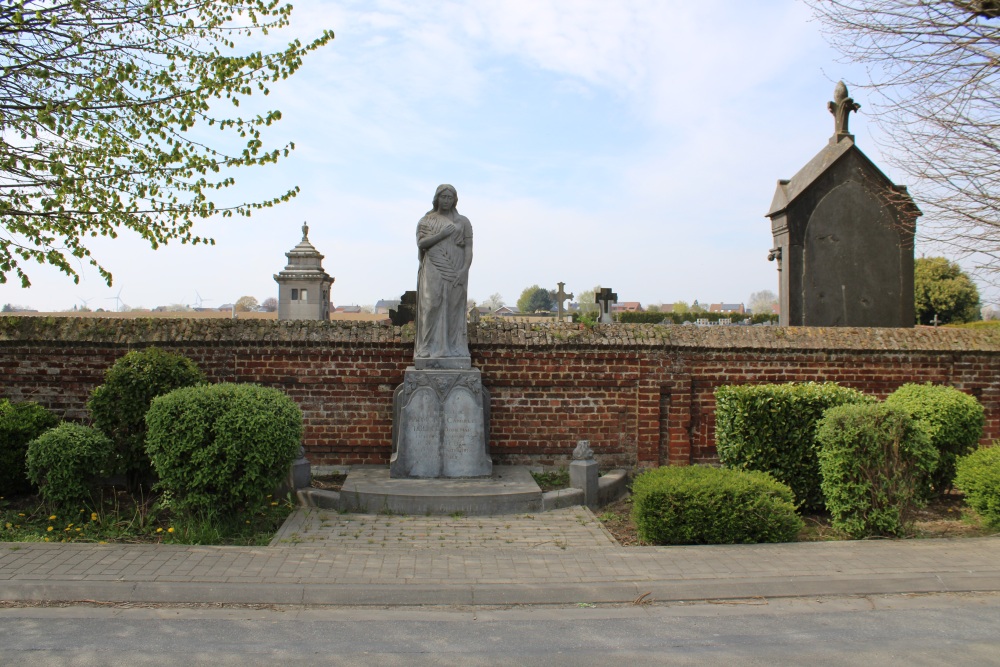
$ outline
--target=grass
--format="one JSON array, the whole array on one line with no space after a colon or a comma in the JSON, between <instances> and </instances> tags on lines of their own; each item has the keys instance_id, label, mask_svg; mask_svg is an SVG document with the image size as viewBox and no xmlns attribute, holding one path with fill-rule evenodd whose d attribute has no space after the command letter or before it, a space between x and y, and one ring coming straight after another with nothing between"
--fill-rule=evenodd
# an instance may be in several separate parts
<instances>
[{"instance_id":1,"label":"grass","mask_svg":"<svg viewBox=\"0 0 1000 667\"><path fill-rule=\"evenodd\" d=\"M540 488L542 492L564 489L569 487L569 472L566 468L557 470L542 472L530 472L533 478Z\"/></svg>"},{"instance_id":2,"label":"grass","mask_svg":"<svg viewBox=\"0 0 1000 667\"><path fill-rule=\"evenodd\" d=\"M259 546L267 544L294 507L289 500L268 497L260 507L248 508L237 514L222 516L217 514L192 516L179 514L171 510L167 501L157 494L133 496L124 491L108 488L90 504L69 508L58 509L47 506L39 497L31 495L0 500L0 542L52 542L229 545Z\"/></svg>"}]
</instances>

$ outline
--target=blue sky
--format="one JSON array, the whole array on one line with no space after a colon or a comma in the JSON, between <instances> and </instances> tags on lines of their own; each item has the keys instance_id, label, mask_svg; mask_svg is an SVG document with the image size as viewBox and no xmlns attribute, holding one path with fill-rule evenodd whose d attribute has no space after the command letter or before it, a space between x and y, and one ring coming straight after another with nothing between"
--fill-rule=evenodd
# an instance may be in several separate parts
<instances>
[{"instance_id":1,"label":"blue sky","mask_svg":"<svg viewBox=\"0 0 1000 667\"><path fill-rule=\"evenodd\" d=\"M0 287L0 299L41 309L66 309L87 300L91 308L114 306L113 296L134 307L196 302L196 292L212 306L249 294L261 299L278 294L272 275L281 270L305 220L335 282L331 295L335 305L370 304L415 288L417 262L413 230L440 182L457 186L460 212L470 218L475 232L475 257L470 276L470 297L481 301L497 291L511 304L532 283L554 288L560 280L575 294L599 284L614 288L623 302L747 302L751 291L778 289L775 265L765 260L772 239L766 213L777 179L790 177L824 146L834 129L826 104L838 79L863 79L862 70L839 63L803 4L794 0L712 2L572 0L515 0L455 2L298 0L290 27L259 46L278 48L296 35L304 40L329 27L338 35L329 46L308 56L302 70L273 89L260 108L279 108L284 116L265 143L296 142L291 158L261 171L238 171L236 196L274 195L297 183L303 192L290 202L247 219L219 219L202 224L198 231L216 238L215 247L173 245L154 251L130 234L90 246L116 279L110 289L89 269L78 287L57 272L29 265L33 286L26 291L10 283ZM866 99L856 95L863 108L851 125L860 147L895 179L877 148L875 130L865 116Z\"/></svg>"}]
</instances>

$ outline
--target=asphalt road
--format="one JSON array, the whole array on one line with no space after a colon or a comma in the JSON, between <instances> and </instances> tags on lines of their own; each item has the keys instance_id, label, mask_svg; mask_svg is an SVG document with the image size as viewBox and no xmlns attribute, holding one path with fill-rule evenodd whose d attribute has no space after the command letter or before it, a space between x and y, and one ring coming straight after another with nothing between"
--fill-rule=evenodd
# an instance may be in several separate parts
<instances>
[{"instance_id":1,"label":"asphalt road","mask_svg":"<svg viewBox=\"0 0 1000 667\"><path fill-rule=\"evenodd\" d=\"M343 608L293 607L253 608L79 605L59 607L0 606L0 665L119 665L127 667L168 664L241 665L477 665L839 665L1000 665L1000 593L848 597L765 599L617 606L541 606L506 608Z\"/></svg>"}]
</instances>

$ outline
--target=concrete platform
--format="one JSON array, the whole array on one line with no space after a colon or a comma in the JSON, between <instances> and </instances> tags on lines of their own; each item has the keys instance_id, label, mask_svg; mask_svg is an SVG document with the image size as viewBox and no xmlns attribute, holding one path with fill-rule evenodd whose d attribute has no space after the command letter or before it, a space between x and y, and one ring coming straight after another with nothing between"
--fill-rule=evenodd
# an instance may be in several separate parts
<instances>
[{"instance_id":1,"label":"concrete platform","mask_svg":"<svg viewBox=\"0 0 1000 667\"><path fill-rule=\"evenodd\" d=\"M350 471L339 494L339 510L363 513L386 513L416 515L446 515L458 512L470 516L484 516L541 511L543 494L526 467L514 466L494 466L492 477L477 479L390 479L388 467L357 467Z\"/></svg>"}]
</instances>

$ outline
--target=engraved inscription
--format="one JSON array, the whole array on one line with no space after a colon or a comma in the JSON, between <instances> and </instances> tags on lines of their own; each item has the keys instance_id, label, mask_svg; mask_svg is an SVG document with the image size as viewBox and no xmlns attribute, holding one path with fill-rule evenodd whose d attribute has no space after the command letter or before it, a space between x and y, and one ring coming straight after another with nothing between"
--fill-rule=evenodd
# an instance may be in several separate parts
<instances>
[{"instance_id":1,"label":"engraved inscription","mask_svg":"<svg viewBox=\"0 0 1000 667\"><path fill-rule=\"evenodd\" d=\"M440 442L441 438L441 406L433 390L424 387L416 390L410 398L403 410L403 425L401 451L405 452L406 460L404 466L410 477L439 477L442 471Z\"/></svg>"}]
</instances>

